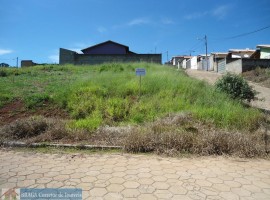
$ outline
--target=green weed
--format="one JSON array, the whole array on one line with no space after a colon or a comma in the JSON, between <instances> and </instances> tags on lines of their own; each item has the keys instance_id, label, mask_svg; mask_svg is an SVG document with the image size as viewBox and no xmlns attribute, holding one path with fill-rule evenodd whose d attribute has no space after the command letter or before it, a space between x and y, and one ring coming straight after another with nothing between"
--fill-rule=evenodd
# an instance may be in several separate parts
<instances>
[{"instance_id":1,"label":"green weed","mask_svg":"<svg viewBox=\"0 0 270 200\"><path fill-rule=\"evenodd\" d=\"M191 112L195 118L205 122L210 122L221 128L232 129L250 130L256 128L262 119L262 115L258 110L251 108L246 108L236 101L232 100L222 93L217 91L211 86L201 81L195 80L189 77L182 71L176 71L175 69L159 65L147 63L128 63L126 64L116 63L107 64L92 66L75 66L71 65L59 66L54 65L40 66L18 69L18 76L13 76L13 71L9 69L7 71L8 77L0 77L0 107L12 99L22 99L28 108L33 108L47 104L55 104L62 108L67 109L73 119L74 119L69 125L74 128L93 130L102 125L140 124L153 121L168 114L177 113L183 111ZM146 68L146 76L142 76L141 95L139 98L139 77L135 75L135 68Z\"/></svg>"}]
</instances>

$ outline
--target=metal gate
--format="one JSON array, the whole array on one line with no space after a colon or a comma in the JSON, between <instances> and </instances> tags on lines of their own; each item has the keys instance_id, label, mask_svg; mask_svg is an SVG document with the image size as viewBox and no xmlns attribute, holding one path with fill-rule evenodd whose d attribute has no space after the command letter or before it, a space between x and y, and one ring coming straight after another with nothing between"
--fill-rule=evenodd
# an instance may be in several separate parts
<instances>
[{"instance_id":1,"label":"metal gate","mask_svg":"<svg viewBox=\"0 0 270 200\"><path fill-rule=\"evenodd\" d=\"M210 65L210 63L208 59L207 60L205 59L203 60L202 61L202 70L207 71L209 71Z\"/></svg>"},{"instance_id":2,"label":"metal gate","mask_svg":"<svg viewBox=\"0 0 270 200\"><path fill-rule=\"evenodd\" d=\"M225 68L226 64L226 59L221 59L223 60L218 61L217 66L217 72L220 73L225 73L226 71L226 66Z\"/></svg>"}]
</instances>

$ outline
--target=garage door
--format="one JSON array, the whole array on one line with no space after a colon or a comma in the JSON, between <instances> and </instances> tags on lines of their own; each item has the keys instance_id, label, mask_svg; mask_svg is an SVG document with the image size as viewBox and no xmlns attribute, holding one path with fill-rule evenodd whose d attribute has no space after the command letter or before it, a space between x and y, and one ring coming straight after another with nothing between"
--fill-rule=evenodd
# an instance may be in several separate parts
<instances>
[{"instance_id":1,"label":"garage door","mask_svg":"<svg viewBox=\"0 0 270 200\"><path fill-rule=\"evenodd\" d=\"M226 65L226 61L227 60L223 59L219 61L218 62L217 72L220 73L225 73L226 71L225 67Z\"/></svg>"}]
</instances>

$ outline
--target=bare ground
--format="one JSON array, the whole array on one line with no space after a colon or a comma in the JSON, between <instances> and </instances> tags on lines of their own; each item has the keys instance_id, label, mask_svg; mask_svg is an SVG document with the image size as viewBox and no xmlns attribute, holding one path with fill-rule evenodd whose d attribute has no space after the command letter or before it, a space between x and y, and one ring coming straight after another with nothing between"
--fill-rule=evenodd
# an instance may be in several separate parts
<instances>
[{"instance_id":1,"label":"bare ground","mask_svg":"<svg viewBox=\"0 0 270 200\"><path fill-rule=\"evenodd\" d=\"M23 102L20 100L15 100L10 103L7 104L1 108L0 109L0 126L16 121L17 119L26 118L31 116L38 115L46 117L56 117L62 119L69 119L69 114L64 110L53 106L48 104L49 105L44 105L41 107L37 108L33 110L26 109Z\"/></svg>"}]
</instances>

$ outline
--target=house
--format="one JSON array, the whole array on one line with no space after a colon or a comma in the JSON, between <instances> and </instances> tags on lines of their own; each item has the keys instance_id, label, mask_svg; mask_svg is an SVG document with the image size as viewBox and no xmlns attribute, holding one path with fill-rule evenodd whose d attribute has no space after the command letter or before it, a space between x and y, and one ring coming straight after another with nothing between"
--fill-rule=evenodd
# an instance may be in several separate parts
<instances>
[{"instance_id":1,"label":"house","mask_svg":"<svg viewBox=\"0 0 270 200\"><path fill-rule=\"evenodd\" d=\"M21 63L21 67L30 67L32 66L39 65L31 60L22 60Z\"/></svg>"},{"instance_id":2,"label":"house","mask_svg":"<svg viewBox=\"0 0 270 200\"><path fill-rule=\"evenodd\" d=\"M186 68L192 69L196 69L197 70L198 69L198 65L197 60L198 59L197 56L192 56L191 58L186 61Z\"/></svg>"},{"instance_id":3,"label":"house","mask_svg":"<svg viewBox=\"0 0 270 200\"><path fill-rule=\"evenodd\" d=\"M72 64L76 65L91 64L99 64L109 62L146 62L157 63L162 64L162 54L138 54L130 51L128 46L127 46L110 40L81 50L84 53L82 54L66 49L60 48L59 60L59 64Z\"/></svg>"},{"instance_id":4,"label":"house","mask_svg":"<svg viewBox=\"0 0 270 200\"><path fill-rule=\"evenodd\" d=\"M257 50L243 49L234 50L230 50L228 54L225 59L218 61L218 72L220 73L229 72L233 73L240 74L247 71L253 70L257 67L268 68L270 68L270 45L257 45Z\"/></svg>"},{"instance_id":5,"label":"house","mask_svg":"<svg viewBox=\"0 0 270 200\"><path fill-rule=\"evenodd\" d=\"M209 55L206 56L206 54L201 54L197 56L197 69L202 70L209 71Z\"/></svg>"},{"instance_id":6,"label":"house","mask_svg":"<svg viewBox=\"0 0 270 200\"><path fill-rule=\"evenodd\" d=\"M260 54L259 58L262 59L270 59L270 45L257 45L257 47L255 47L259 50L258 51Z\"/></svg>"},{"instance_id":7,"label":"house","mask_svg":"<svg viewBox=\"0 0 270 200\"><path fill-rule=\"evenodd\" d=\"M191 56L182 55L182 57L180 54L179 56L176 56L172 57L172 58L171 62L173 66L177 66L178 69L182 68L186 69L187 68L186 65L187 60L191 59L193 57Z\"/></svg>"},{"instance_id":8,"label":"house","mask_svg":"<svg viewBox=\"0 0 270 200\"><path fill-rule=\"evenodd\" d=\"M135 54L135 53L130 51L128 46L123 45L109 40L109 41L104 42L87 48L81 50L84 54L95 55L101 54L106 55L120 55Z\"/></svg>"},{"instance_id":9,"label":"house","mask_svg":"<svg viewBox=\"0 0 270 200\"><path fill-rule=\"evenodd\" d=\"M0 67L9 67L9 64L5 63L0 63Z\"/></svg>"},{"instance_id":10,"label":"house","mask_svg":"<svg viewBox=\"0 0 270 200\"><path fill-rule=\"evenodd\" d=\"M222 61L220 60L225 59L228 53L220 52L213 52L210 54L209 61L209 71L213 71L217 72L221 70L222 69L218 70L218 65L219 61Z\"/></svg>"},{"instance_id":11,"label":"house","mask_svg":"<svg viewBox=\"0 0 270 200\"><path fill-rule=\"evenodd\" d=\"M255 51L256 50L252 50L248 48L244 49L229 49L228 56L230 58L249 58Z\"/></svg>"}]
</instances>

